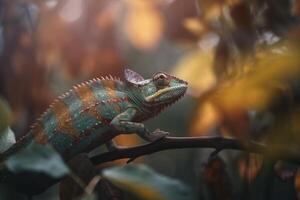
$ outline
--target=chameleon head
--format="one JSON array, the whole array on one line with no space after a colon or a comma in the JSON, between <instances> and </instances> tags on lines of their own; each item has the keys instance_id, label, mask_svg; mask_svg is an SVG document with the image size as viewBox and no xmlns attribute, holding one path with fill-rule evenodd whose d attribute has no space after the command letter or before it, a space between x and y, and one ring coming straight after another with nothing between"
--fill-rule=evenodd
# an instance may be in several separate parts
<instances>
[{"instance_id":1,"label":"chameleon head","mask_svg":"<svg viewBox=\"0 0 300 200\"><path fill-rule=\"evenodd\" d=\"M158 106L164 106L169 105L177 101L181 97L186 93L188 83L178 78L168 74L164 72L160 72L156 73L149 79L144 79L142 76L131 70L125 69L125 77L127 81L134 85L137 90L139 90L142 95L143 101L148 104Z\"/></svg>"}]
</instances>

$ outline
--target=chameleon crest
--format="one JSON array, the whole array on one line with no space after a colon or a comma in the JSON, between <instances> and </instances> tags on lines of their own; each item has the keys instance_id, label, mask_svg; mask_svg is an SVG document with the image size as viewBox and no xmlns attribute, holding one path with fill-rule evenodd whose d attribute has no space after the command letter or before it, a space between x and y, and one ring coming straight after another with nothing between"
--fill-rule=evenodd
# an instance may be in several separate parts
<instances>
[{"instance_id":1,"label":"chameleon crest","mask_svg":"<svg viewBox=\"0 0 300 200\"><path fill-rule=\"evenodd\" d=\"M145 79L140 75L132 70L126 69L124 74L126 78L124 82L112 77L101 78L97 78L75 86L69 91L58 98L37 121L26 135L22 137L11 147L6 151L0 154L0 162L4 160L10 155L34 143L43 144L49 143L60 153L63 158L67 160L83 152L88 152L100 145L106 144L110 151L118 147L111 141L114 137L120 134L128 134L135 133L145 140L151 142L166 136L168 133L160 130L150 132L141 122L156 115L166 107L172 104L182 97L185 93L187 88L187 82L163 72L155 73L150 79Z\"/></svg>"}]
</instances>

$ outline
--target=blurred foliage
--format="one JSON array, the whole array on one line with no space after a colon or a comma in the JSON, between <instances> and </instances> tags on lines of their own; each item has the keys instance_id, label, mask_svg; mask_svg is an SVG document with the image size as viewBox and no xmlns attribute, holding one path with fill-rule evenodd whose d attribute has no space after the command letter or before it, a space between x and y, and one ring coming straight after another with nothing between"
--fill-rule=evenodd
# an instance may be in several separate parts
<instances>
[{"instance_id":1,"label":"blurred foliage","mask_svg":"<svg viewBox=\"0 0 300 200\"><path fill-rule=\"evenodd\" d=\"M185 200L193 199L191 193L187 187L178 181L168 178L160 174L155 173L154 171L143 165L138 165L136 166L132 165L128 165L124 167L116 167L104 170L103 172L103 176L121 188L134 194L138 196L143 199L172 200L176 200L187 199Z\"/></svg>"},{"instance_id":2,"label":"blurred foliage","mask_svg":"<svg viewBox=\"0 0 300 200\"><path fill-rule=\"evenodd\" d=\"M10 124L11 116L11 111L9 107L8 103L1 98L0 99L0 133L4 132Z\"/></svg>"},{"instance_id":3,"label":"blurred foliage","mask_svg":"<svg viewBox=\"0 0 300 200\"><path fill-rule=\"evenodd\" d=\"M41 172L46 174L54 178L64 177L63 176L69 173L69 169L64 163L62 159L58 153L50 146L42 146L38 144L34 144L29 147L25 149L19 153L17 153L7 159L5 163L6 166L11 172L18 173L29 171Z\"/></svg>"},{"instance_id":4,"label":"blurred foliage","mask_svg":"<svg viewBox=\"0 0 300 200\"><path fill-rule=\"evenodd\" d=\"M8 126L5 130L0 133L1 134L0 137L0 152L2 152L6 150L16 142L15 136L11 129Z\"/></svg>"},{"instance_id":5,"label":"blurred foliage","mask_svg":"<svg viewBox=\"0 0 300 200\"><path fill-rule=\"evenodd\" d=\"M66 166L57 154L48 148L36 149L10 158L8 166L15 171L26 170L39 175L25 174L21 173L17 176L6 174L14 182L0 188L0 199L21 199L15 190L30 194L31 188L19 188L18 182L29 180L26 184L40 186L40 193L45 189L37 177L69 175L60 184L52 196L47 193L36 198L45 199L106 199L134 199L138 198L151 199L167 193L172 197L188 185L191 189L190 195L209 200L222 199L300 199L300 174L296 167L273 162L272 157L286 153L282 149L288 148L296 152L300 150L299 124L300 30L299 24L300 8L300 0L155 0L151 1L145 0L44 0L0 0L0 117L1 151L14 142L13 131L18 139L27 132L30 126L47 107L56 96L69 89L72 85L91 78L109 74L122 77L124 67L133 68L148 77L157 71L168 71L190 82L187 97L162 114L146 124L150 129L161 128L179 136L201 136L218 135L238 138L242 143L250 139L266 143L273 151L264 159L257 155L230 151L226 151L214 158L209 158L211 152L206 150L177 150L165 152L142 158L137 161L153 167L155 171L142 167L108 168L114 165L122 165L124 160L93 167L86 156L82 156L68 163L72 173L67 170ZM124 146L133 146L141 142L138 137L125 135L116 138L117 143ZM100 173L106 167L111 176L106 179L97 179ZM183 184L176 182L176 188L169 188L173 178L180 180ZM123 195L123 191L129 190L136 195ZM163 180L160 173L170 177ZM142 192L152 191L151 195Z\"/></svg>"},{"instance_id":6,"label":"blurred foliage","mask_svg":"<svg viewBox=\"0 0 300 200\"><path fill-rule=\"evenodd\" d=\"M253 179L255 179L259 171L261 170L263 162L263 158L261 156L253 154L248 155L250 156L244 157L246 156L241 156L236 160L239 171L239 173L241 177L249 182L253 181Z\"/></svg>"},{"instance_id":7,"label":"blurred foliage","mask_svg":"<svg viewBox=\"0 0 300 200\"><path fill-rule=\"evenodd\" d=\"M209 199L222 199L226 200L233 199L232 188L232 186L229 181L229 177L226 170L226 166L222 159L218 157L214 157L214 158L209 159L208 163L204 166L203 174L203 178L205 183L207 187L207 194Z\"/></svg>"},{"instance_id":8,"label":"blurred foliage","mask_svg":"<svg viewBox=\"0 0 300 200\"><path fill-rule=\"evenodd\" d=\"M123 192L118 188L108 181L99 176L99 172L101 168L96 168L91 162L86 154L82 154L68 162L69 165L72 171L72 175L62 180L59 185L59 195L61 200L75 199L81 196L85 196L83 198L108 199L113 199L117 200L119 199L123 199ZM82 183L78 185L78 181Z\"/></svg>"},{"instance_id":9,"label":"blurred foliage","mask_svg":"<svg viewBox=\"0 0 300 200\"><path fill-rule=\"evenodd\" d=\"M81 196L81 200L97 200L97 198L95 194L87 194L82 197Z\"/></svg>"}]
</instances>

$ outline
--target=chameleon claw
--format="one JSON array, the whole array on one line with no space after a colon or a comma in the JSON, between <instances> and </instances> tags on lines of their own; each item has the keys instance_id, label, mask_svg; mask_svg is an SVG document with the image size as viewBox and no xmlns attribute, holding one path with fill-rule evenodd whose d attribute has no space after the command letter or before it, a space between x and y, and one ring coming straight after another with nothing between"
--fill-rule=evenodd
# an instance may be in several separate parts
<instances>
[{"instance_id":1,"label":"chameleon claw","mask_svg":"<svg viewBox=\"0 0 300 200\"><path fill-rule=\"evenodd\" d=\"M166 136L170 135L170 133L159 129L156 129L155 132L154 130L152 134L158 135L162 135Z\"/></svg>"},{"instance_id":2,"label":"chameleon claw","mask_svg":"<svg viewBox=\"0 0 300 200\"><path fill-rule=\"evenodd\" d=\"M156 130L152 132L151 136L151 140L152 142L157 141L164 138L169 135L171 134L168 132L163 131L159 129L156 129Z\"/></svg>"}]
</instances>

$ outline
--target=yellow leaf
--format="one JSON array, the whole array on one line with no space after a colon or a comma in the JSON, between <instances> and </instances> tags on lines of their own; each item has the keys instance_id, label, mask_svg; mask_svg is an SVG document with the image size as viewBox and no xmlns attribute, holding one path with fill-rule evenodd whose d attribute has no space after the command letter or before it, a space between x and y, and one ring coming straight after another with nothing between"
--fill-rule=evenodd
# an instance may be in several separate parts
<instances>
[{"instance_id":1,"label":"yellow leaf","mask_svg":"<svg viewBox=\"0 0 300 200\"><path fill-rule=\"evenodd\" d=\"M215 3L211 5L210 5L206 11L205 11L204 15L204 19L207 21L212 21L218 19L220 17L222 10L222 6L220 4L216 3Z\"/></svg>"},{"instance_id":2,"label":"yellow leaf","mask_svg":"<svg viewBox=\"0 0 300 200\"><path fill-rule=\"evenodd\" d=\"M198 36L200 36L205 30L206 29L205 26L199 19L195 18L189 18L185 19L183 23L184 23L184 27L190 31L192 33Z\"/></svg>"},{"instance_id":3,"label":"yellow leaf","mask_svg":"<svg viewBox=\"0 0 300 200\"><path fill-rule=\"evenodd\" d=\"M238 105L248 109L253 108L251 109L263 110L272 104L281 93L287 81L295 79L300 72L299 63L300 65L300 60L298 57L297 52L290 51L278 54L271 51L265 51L258 54L258 58L252 60L250 64L245 64L246 66L250 65L253 69L246 73L245 73L239 77L227 80L221 83L213 93L212 100L223 107L231 108L233 109Z\"/></svg>"},{"instance_id":4,"label":"yellow leaf","mask_svg":"<svg viewBox=\"0 0 300 200\"><path fill-rule=\"evenodd\" d=\"M242 140L249 137L249 119L248 110L265 111L274 105L285 92L289 81L296 80L300 73L300 60L298 57L298 50L292 49L279 53L274 53L274 50L279 50L279 48L272 49L258 52L255 57L247 62L243 62L237 63L237 67L241 69L247 69L235 76L228 77L217 84L213 81L207 81L208 76L205 70L209 69L212 77L214 77L212 70L211 63L209 56L200 57L204 54L195 55L195 59L188 59L181 63L180 67L177 72L179 77L182 77L190 82L195 94L202 94L204 90L206 92L199 97L199 106L196 112L191 128L192 134L203 134L206 130L208 134L213 127L220 127L228 133ZM196 62L197 58L201 60L201 64ZM211 83L205 89L206 83ZM208 68L204 67L211 66Z\"/></svg>"},{"instance_id":5,"label":"yellow leaf","mask_svg":"<svg viewBox=\"0 0 300 200\"><path fill-rule=\"evenodd\" d=\"M216 127L216 125L220 123L220 115L218 111L215 107L211 102L205 102L199 106L195 113L194 119L191 126L190 131L189 131L191 136L196 136L207 135L212 129Z\"/></svg>"}]
</instances>

